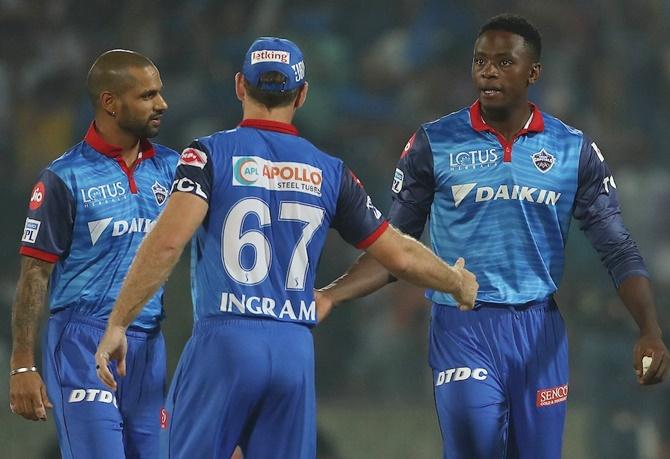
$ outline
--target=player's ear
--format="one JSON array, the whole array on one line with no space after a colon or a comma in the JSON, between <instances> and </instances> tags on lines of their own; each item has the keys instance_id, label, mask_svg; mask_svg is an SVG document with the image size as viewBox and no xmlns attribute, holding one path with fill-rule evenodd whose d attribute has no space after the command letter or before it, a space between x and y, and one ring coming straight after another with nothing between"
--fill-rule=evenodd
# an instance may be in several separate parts
<instances>
[{"instance_id":1,"label":"player's ear","mask_svg":"<svg viewBox=\"0 0 670 459\"><path fill-rule=\"evenodd\" d=\"M538 62L531 64L528 78L527 82L529 86L534 84L539 80L541 72L542 66L539 62Z\"/></svg>"},{"instance_id":2,"label":"player's ear","mask_svg":"<svg viewBox=\"0 0 670 459\"><path fill-rule=\"evenodd\" d=\"M304 104L306 100L308 91L308 82L305 82L301 89L299 90L298 94L294 103L294 107L297 109L302 107Z\"/></svg>"},{"instance_id":3,"label":"player's ear","mask_svg":"<svg viewBox=\"0 0 670 459\"><path fill-rule=\"evenodd\" d=\"M115 117L119 110L118 104L119 102L116 96L112 92L108 91L102 91L98 97L98 101L100 108L110 115L111 117Z\"/></svg>"},{"instance_id":4,"label":"player's ear","mask_svg":"<svg viewBox=\"0 0 670 459\"><path fill-rule=\"evenodd\" d=\"M246 97L246 91L244 85L244 78L240 72L237 72L235 76L235 92L238 99L238 100L242 102Z\"/></svg>"}]
</instances>

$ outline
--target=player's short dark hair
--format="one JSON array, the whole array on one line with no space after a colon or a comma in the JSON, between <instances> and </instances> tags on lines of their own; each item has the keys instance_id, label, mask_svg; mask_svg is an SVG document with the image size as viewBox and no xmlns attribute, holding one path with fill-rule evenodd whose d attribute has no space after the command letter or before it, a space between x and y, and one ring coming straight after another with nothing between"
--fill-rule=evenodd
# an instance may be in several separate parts
<instances>
[{"instance_id":1,"label":"player's short dark hair","mask_svg":"<svg viewBox=\"0 0 670 459\"><path fill-rule=\"evenodd\" d=\"M535 61L539 61L541 56L541 50L542 46L540 33L536 27L523 17L518 15L506 13L494 16L487 21L481 28L478 35L478 38L487 31L496 30L506 31L521 36L530 50Z\"/></svg>"},{"instance_id":2,"label":"player's short dark hair","mask_svg":"<svg viewBox=\"0 0 670 459\"><path fill-rule=\"evenodd\" d=\"M260 89L248 82L245 77L244 83L247 93L256 101L262 104L268 109L287 106L293 104L301 87L288 91L277 91ZM273 84L280 85L286 82L286 76L279 72L275 71L270 71L262 74L259 79L259 84Z\"/></svg>"},{"instance_id":3,"label":"player's short dark hair","mask_svg":"<svg viewBox=\"0 0 670 459\"><path fill-rule=\"evenodd\" d=\"M103 91L108 91L119 94L130 88L135 82L134 78L127 72L131 68L135 68L156 67L150 59L143 55L133 51L122 49L114 49L101 54L92 65L87 76L87 91L93 106L97 108L99 102L98 98Z\"/></svg>"}]
</instances>

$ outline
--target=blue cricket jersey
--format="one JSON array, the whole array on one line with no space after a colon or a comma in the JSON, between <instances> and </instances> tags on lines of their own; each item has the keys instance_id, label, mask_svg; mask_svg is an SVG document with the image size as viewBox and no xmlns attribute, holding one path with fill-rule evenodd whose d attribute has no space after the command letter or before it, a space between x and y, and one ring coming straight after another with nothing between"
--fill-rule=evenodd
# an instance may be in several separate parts
<instances>
[{"instance_id":1,"label":"blue cricket jersey","mask_svg":"<svg viewBox=\"0 0 670 459\"><path fill-rule=\"evenodd\" d=\"M191 277L195 320L211 316L240 315L312 325L317 322L313 291L315 272L329 227L334 227L346 241L362 249L372 244L389 224L374 206L357 178L344 166L343 162L322 152L299 135L293 125L271 121L246 119L238 128L198 139L183 151L171 192L187 192L203 198L209 205L208 214L192 241L192 268Z\"/></svg>"},{"instance_id":2,"label":"blue cricket jersey","mask_svg":"<svg viewBox=\"0 0 670 459\"><path fill-rule=\"evenodd\" d=\"M49 305L52 314L67 309L82 315L106 320L111 310L135 254L143 238L152 228L169 195L169 189L179 157L177 152L144 139L140 143L140 155L130 169L119 156L120 147L107 144L97 132L93 122L83 141L54 161L41 173L32 193L20 249L21 254L56 264L50 280ZM145 329L155 329L163 315L162 299L163 291L162 286L141 311L133 324Z\"/></svg>"},{"instance_id":3,"label":"blue cricket jersey","mask_svg":"<svg viewBox=\"0 0 670 459\"><path fill-rule=\"evenodd\" d=\"M600 256L617 286L629 275L648 275L637 247L622 222L614 178L596 144L581 132L542 112L532 104L529 120L511 143L484 122L478 100L472 106L425 124L411 137L402 154L395 173L392 189L394 194L388 221L410 235L420 237L429 214L432 249L445 260L452 263L460 256L465 258L467 268L476 274L480 287L477 301L515 305L546 298L557 290L564 268L564 250L572 216L576 218ZM428 290L427 297L434 302L452 306L457 304L450 295Z\"/></svg>"}]
</instances>

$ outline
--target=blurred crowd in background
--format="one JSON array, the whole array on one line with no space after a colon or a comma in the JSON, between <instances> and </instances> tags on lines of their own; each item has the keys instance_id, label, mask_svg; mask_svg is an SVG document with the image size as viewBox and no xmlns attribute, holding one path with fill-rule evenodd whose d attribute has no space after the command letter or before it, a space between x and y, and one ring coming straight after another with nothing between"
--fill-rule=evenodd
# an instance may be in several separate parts
<instances>
[{"instance_id":1,"label":"blurred crowd in background","mask_svg":"<svg viewBox=\"0 0 670 459\"><path fill-rule=\"evenodd\" d=\"M543 37L542 78L530 94L541 109L584 131L597 142L614 173L626 221L650 267L667 344L670 331L670 165L666 133L670 125L670 0L462 1L434 0L225 0L138 0L113 2L73 0L0 0L0 209L3 219L0 241L0 315L0 368L8 368L11 305L19 267L18 244L31 188L39 171L82 137L93 116L85 90L85 76L94 59L106 49L129 48L149 56L160 69L169 108L157 141L180 151L194 137L237 126L241 115L232 80L252 39L262 35L281 36L295 41L304 51L310 91L307 104L294 120L301 134L323 150L340 157L357 173L380 210L388 209L394 166L407 140L420 124L470 104L476 98L470 78L471 50L480 25L491 15L510 11L524 15L540 29ZM323 458L438 458L441 444L432 407L431 375L427 365L428 308L420 290L399 282L364 300L344 305L314 332L317 352L317 384L321 413ZM630 357L637 328L619 301L604 269L575 223L572 228L564 279L558 296L571 339L571 384L566 449L569 458L646 459L670 458L670 384L642 390L635 381ZM170 279L165 327L171 370L191 329L187 262ZM50 444L51 429L9 416L7 378L0 378L0 419L11 444ZM396 451L411 451L413 444L401 422L378 425L412 410L413 405L423 407L419 415L433 431L414 453L378 456L372 446L397 442ZM333 233L319 266L320 285L327 283L348 267L358 254ZM369 451L347 452L347 426L358 425L357 415L370 420ZM57 457L57 453L27 455L10 445L10 457ZM490 228L490 237L514 237L502 228ZM352 413L353 419L336 421L342 411Z\"/></svg>"}]
</instances>

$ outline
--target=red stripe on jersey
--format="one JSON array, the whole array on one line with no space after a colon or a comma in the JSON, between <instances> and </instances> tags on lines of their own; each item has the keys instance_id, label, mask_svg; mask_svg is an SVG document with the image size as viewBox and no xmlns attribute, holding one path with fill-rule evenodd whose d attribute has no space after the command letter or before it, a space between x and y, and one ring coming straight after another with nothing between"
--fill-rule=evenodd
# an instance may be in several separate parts
<instances>
[{"instance_id":1,"label":"red stripe on jersey","mask_svg":"<svg viewBox=\"0 0 670 459\"><path fill-rule=\"evenodd\" d=\"M29 247L21 246L19 253L22 255L41 260L47 262L52 263L56 263L60 257L57 255L37 249Z\"/></svg>"},{"instance_id":2,"label":"red stripe on jersey","mask_svg":"<svg viewBox=\"0 0 670 459\"><path fill-rule=\"evenodd\" d=\"M247 127L273 131L297 136L300 134L297 129L294 125L277 121L270 120L254 119L245 119L240 122L239 127Z\"/></svg>"},{"instance_id":3,"label":"red stripe on jersey","mask_svg":"<svg viewBox=\"0 0 670 459\"><path fill-rule=\"evenodd\" d=\"M151 142L144 138L139 139L139 144L140 150L137 158L130 168L119 154L124 150L120 146L109 144L98 132L94 120L89 127L84 139L93 149L106 156L117 160L122 170L128 178L131 193L136 194L138 190L133 174L134 170L141 161L155 156L155 150Z\"/></svg>"},{"instance_id":4,"label":"red stripe on jersey","mask_svg":"<svg viewBox=\"0 0 670 459\"><path fill-rule=\"evenodd\" d=\"M355 246L357 249L364 250L374 243L381 235L385 232L389 225L388 221L384 221L373 233L363 240L361 241Z\"/></svg>"}]
</instances>

